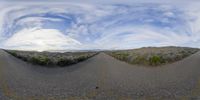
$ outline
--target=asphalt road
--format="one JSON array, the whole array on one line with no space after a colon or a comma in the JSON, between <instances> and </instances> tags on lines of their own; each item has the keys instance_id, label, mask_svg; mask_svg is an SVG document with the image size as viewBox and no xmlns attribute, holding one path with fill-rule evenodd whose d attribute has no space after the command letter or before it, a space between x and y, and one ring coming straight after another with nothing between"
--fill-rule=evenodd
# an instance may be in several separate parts
<instances>
[{"instance_id":1,"label":"asphalt road","mask_svg":"<svg viewBox=\"0 0 200 100\"><path fill-rule=\"evenodd\" d=\"M170 100L191 99L193 100L200 99L200 52L193 55L175 63L153 68L146 67L144 66L130 65L124 62L115 59L103 53L101 53L85 61L68 67L60 68L49 68L38 66L32 65L28 63L22 61L8 54L2 50L0 50L0 100L134 100L138 99L143 100L164 100L162 99Z\"/></svg>"}]
</instances>

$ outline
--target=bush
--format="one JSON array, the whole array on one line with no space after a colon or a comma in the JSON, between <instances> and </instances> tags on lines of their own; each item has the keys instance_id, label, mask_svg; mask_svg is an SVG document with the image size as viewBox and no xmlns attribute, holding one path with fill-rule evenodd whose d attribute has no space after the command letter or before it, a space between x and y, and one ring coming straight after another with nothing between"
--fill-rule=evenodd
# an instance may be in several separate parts
<instances>
[{"instance_id":1,"label":"bush","mask_svg":"<svg viewBox=\"0 0 200 100\"><path fill-rule=\"evenodd\" d=\"M128 53L112 53L111 55L115 57L120 60L127 60L129 55Z\"/></svg>"},{"instance_id":2,"label":"bush","mask_svg":"<svg viewBox=\"0 0 200 100\"><path fill-rule=\"evenodd\" d=\"M147 64L147 61L145 57L141 56L137 56L132 62L134 64Z\"/></svg>"},{"instance_id":3,"label":"bush","mask_svg":"<svg viewBox=\"0 0 200 100\"><path fill-rule=\"evenodd\" d=\"M58 58L57 64L56 65L60 66L64 66L69 65L74 63L76 62L72 59L64 58Z\"/></svg>"},{"instance_id":4,"label":"bush","mask_svg":"<svg viewBox=\"0 0 200 100\"><path fill-rule=\"evenodd\" d=\"M77 60L79 62L84 60L88 58L90 56L85 56L83 55L79 57L75 60Z\"/></svg>"},{"instance_id":5,"label":"bush","mask_svg":"<svg viewBox=\"0 0 200 100\"><path fill-rule=\"evenodd\" d=\"M30 60L32 63L42 65L50 65L51 64L51 60L49 58L45 56L33 56Z\"/></svg>"},{"instance_id":6,"label":"bush","mask_svg":"<svg viewBox=\"0 0 200 100\"><path fill-rule=\"evenodd\" d=\"M66 66L71 64L75 64L81 61L83 61L97 54L97 52L77 52L71 53L73 52L59 53L42 52L27 51L23 51L9 50L4 50L9 53L15 57L16 57L22 60L29 62L33 64L48 66L50 65L51 67L51 65L60 66Z\"/></svg>"},{"instance_id":7,"label":"bush","mask_svg":"<svg viewBox=\"0 0 200 100\"><path fill-rule=\"evenodd\" d=\"M16 56L17 56L17 53L13 51L14 52L9 52L11 55Z\"/></svg>"},{"instance_id":8,"label":"bush","mask_svg":"<svg viewBox=\"0 0 200 100\"><path fill-rule=\"evenodd\" d=\"M24 61L28 61L28 59L27 58L22 56L18 56L18 58L23 60Z\"/></svg>"},{"instance_id":9,"label":"bush","mask_svg":"<svg viewBox=\"0 0 200 100\"><path fill-rule=\"evenodd\" d=\"M106 53L114 57L119 60L127 62L131 64L138 64L145 65L156 66L165 64L174 62L180 60L184 59L184 58L189 56L199 51L200 50L196 48L178 47L169 46L167 47L151 47L136 49L125 50L113 51L109 51Z\"/></svg>"},{"instance_id":10,"label":"bush","mask_svg":"<svg viewBox=\"0 0 200 100\"><path fill-rule=\"evenodd\" d=\"M151 57L150 56L149 63L151 65L159 65L165 63L164 59L160 56L155 55Z\"/></svg>"}]
</instances>

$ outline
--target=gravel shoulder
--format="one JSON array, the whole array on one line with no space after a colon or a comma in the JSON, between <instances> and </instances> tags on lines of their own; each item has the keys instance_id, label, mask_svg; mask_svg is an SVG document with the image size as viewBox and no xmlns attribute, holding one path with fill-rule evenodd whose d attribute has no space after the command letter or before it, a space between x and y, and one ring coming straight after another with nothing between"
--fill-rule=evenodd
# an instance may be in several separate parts
<instances>
[{"instance_id":1,"label":"gravel shoulder","mask_svg":"<svg viewBox=\"0 0 200 100\"><path fill-rule=\"evenodd\" d=\"M180 61L160 67L152 68L134 65L130 65L124 62L119 61L112 57L105 54L106 53L101 53L83 62L63 68L47 68L26 63L16 58L1 50L0 51L0 97L9 98L13 100L30 100L41 99L72 100L105 100L148 99L189 99L198 98L200 91L200 71L199 73L200 67L200 52L197 53Z\"/></svg>"}]
</instances>

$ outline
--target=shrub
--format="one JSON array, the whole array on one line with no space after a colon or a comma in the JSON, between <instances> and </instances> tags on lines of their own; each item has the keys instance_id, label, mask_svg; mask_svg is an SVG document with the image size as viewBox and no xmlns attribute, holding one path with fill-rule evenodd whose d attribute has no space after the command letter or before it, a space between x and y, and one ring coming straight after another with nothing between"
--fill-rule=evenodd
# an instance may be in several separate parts
<instances>
[{"instance_id":1,"label":"shrub","mask_svg":"<svg viewBox=\"0 0 200 100\"><path fill-rule=\"evenodd\" d=\"M111 55L115 57L120 60L127 60L129 55L128 53L112 53Z\"/></svg>"},{"instance_id":2,"label":"shrub","mask_svg":"<svg viewBox=\"0 0 200 100\"><path fill-rule=\"evenodd\" d=\"M21 59L24 61L28 61L27 57L19 56L17 57Z\"/></svg>"},{"instance_id":3,"label":"shrub","mask_svg":"<svg viewBox=\"0 0 200 100\"><path fill-rule=\"evenodd\" d=\"M150 65L159 65L165 62L161 56L153 55L155 56L150 57L149 62Z\"/></svg>"},{"instance_id":4,"label":"shrub","mask_svg":"<svg viewBox=\"0 0 200 100\"><path fill-rule=\"evenodd\" d=\"M10 55L17 56L17 53L13 51L8 53L12 54Z\"/></svg>"},{"instance_id":5,"label":"shrub","mask_svg":"<svg viewBox=\"0 0 200 100\"><path fill-rule=\"evenodd\" d=\"M23 51L9 50L4 50L9 53L15 57L16 57L22 60L29 62L33 64L48 66L50 65L65 66L72 64L74 64L87 59L97 54L97 52L77 52L71 53L73 52L59 53L42 52L27 51Z\"/></svg>"},{"instance_id":6,"label":"shrub","mask_svg":"<svg viewBox=\"0 0 200 100\"><path fill-rule=\"evenodd\" d=\"M44 65L50 65L51 61L48 57L44 56L34 56L32 57L31 57L30 61L35 64Z\"/></svg>"},{"instance_id":7,"label":"shrub","mask_svg":"<svg viewBox=\"0 0 200 100\"><path fill-rule=\"evenodd\" d=\"M76 62L72 59L64 58L58 58L57 65L60 66L64 66L69 65L74 63Z\"/></svg>"},{"instance_id":8,"label":"shrub","mask_svg":"<svg viewBox=\"0 0 200 100\"><path fill-rule=\"evenodd\" d=\"M141 56L137 56L132 62L134 64L147 64L147 61L145 57Z\"/></svg>"},{"instance_id":9,"label":"shrub","mask_svg":"<svg viewBox=\"0 0 200 100\"><path fill-rule=\"evenodd\" d=\"M84 60L88 58L90 56L81 55L83 56L78 57L76 60L79 62Z\"/></svg>"}]
</instances>

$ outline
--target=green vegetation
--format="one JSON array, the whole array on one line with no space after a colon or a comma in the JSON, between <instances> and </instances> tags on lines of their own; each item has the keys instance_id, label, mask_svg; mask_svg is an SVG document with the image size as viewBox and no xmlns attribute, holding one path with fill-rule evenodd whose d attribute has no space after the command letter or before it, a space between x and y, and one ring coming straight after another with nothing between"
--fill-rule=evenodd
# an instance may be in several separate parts
<instances>
[{"instance_id":1,"label":"green vegetation","mask_svg":"<svg viewBox=\"0 0 200 100\"><path fill-rule=\"evenodd\" d=\"M122 53L114 52L110 55L115 55L116 58L120 60L127 60L129 55L127 54L129 53Z\"/></svg>"},{"instance_id":2,"label":"green vegetation","mask_svg":"<svg viewBox=\"0 0 200 100\"><path fill-rule=\"evenodd\" d=\"M159 66L165 64L172 63L179 60L183 59L199 51L200 50L195 48L177 47L162 47L158 48L154 47L146 47L148 48L143 48L130 50L112 51L107 51L106 53L122 61L129 62L127 63L134 64L150 66ZM83 61L97 54L97 52L79 52L73 53L75 52L58 53L40 52L25 51L7 50L7 52L16 57L25 61L35 64L46 66L65 66L78 63L79 62Z\"/></svg>"},{"instance_id":3,"label":"green vegetation","mask_svg":"<svg viewBox=\"0 0 200 100\"><path fill-rule=\"evenodd\" d=\"M48 67L55 66L60 66L62 67L77 63L85 60L95 55L96 54L98 53L94 52L74 52L58 53L42 52L25 51L8 50L5 51L16 57L24 61L29 62L33 64L45 66L50 66Z\"/></svg>"},{"instance_id":4,"label":"green vegetation","mask_svg":"<svg viewBox=\"0 0 200 100\"><path fill-rule=\"evenodd\" d=\"M146 47L148 48L143 48L130 50L112 51L106 53L116 58L117 59L127 62L131 64L145 65L148 66L158 66L169 63L172 63L179 60L184 59L184 58L190 56L200 50L195 48L177 47L162 47L158 48L154 47Z\"/></svg>"},{"instance_id":5,"label":"green vegetation","mask_svg":"<svg viewBox=\"0 0 200 100\"><path fill-rule=\"evenodd\" d=\"M155 55L151 57L150 56L149 63L151 65L155 65L153 66L163 64L165 63L165 60L161 57L163 56L159 56Z\"/></svg>"},{"instance_id":6,"label":"green vegetation","mask_svg":"<svg viewBox=\"0 0 200 100\"><path fill-rule=\"evenodd\" d=\"M14 51L13 52L9 52L10 54L16 57L18 57L17 53Z\"/></svg>"},{"instance_id":7,"label":"green vegetation","mask_svg":"<svg viewBox=\"0 0 200 100\"><path fill-rule=\"evenodd\" d=\"M76 59L77 62L83 61L88 58L90 57L87 55L82 55L77 58Z\"/></svg>"},{"instance_id":8,"label":"green vegetation","mask_svg":"<svg viewBox=\"0 0 200 100\"><path fill-rule=\"evenodd\" d=\"M31 56L30 62L32 62L34 64L45 65L49 65L53 63L51 61L48 57L44 56L33 56L32 58Z\"/></svg>"},{"instance_id":9,"label":"green vegetation","mask_svg":"<svg viewBox=\"0 0 200 100\"><path fill-rule=\"evenodd\" d=\"M57 62L57 65L60 66L64 66L69 65L75 63L76 63L74 59L69 60L71 59L59 58Z\"/></svg>"},{"instance_id":10,"label":"green vegetation","mask_svg":"<svg viewBox=\"0 0 200 100\"><path fill-rule=\"evenodd\" d=\"M142 56L138 56L130 62L133 64L147 64L148 62L146 58Z\"/></svg>"}]
</instances>

